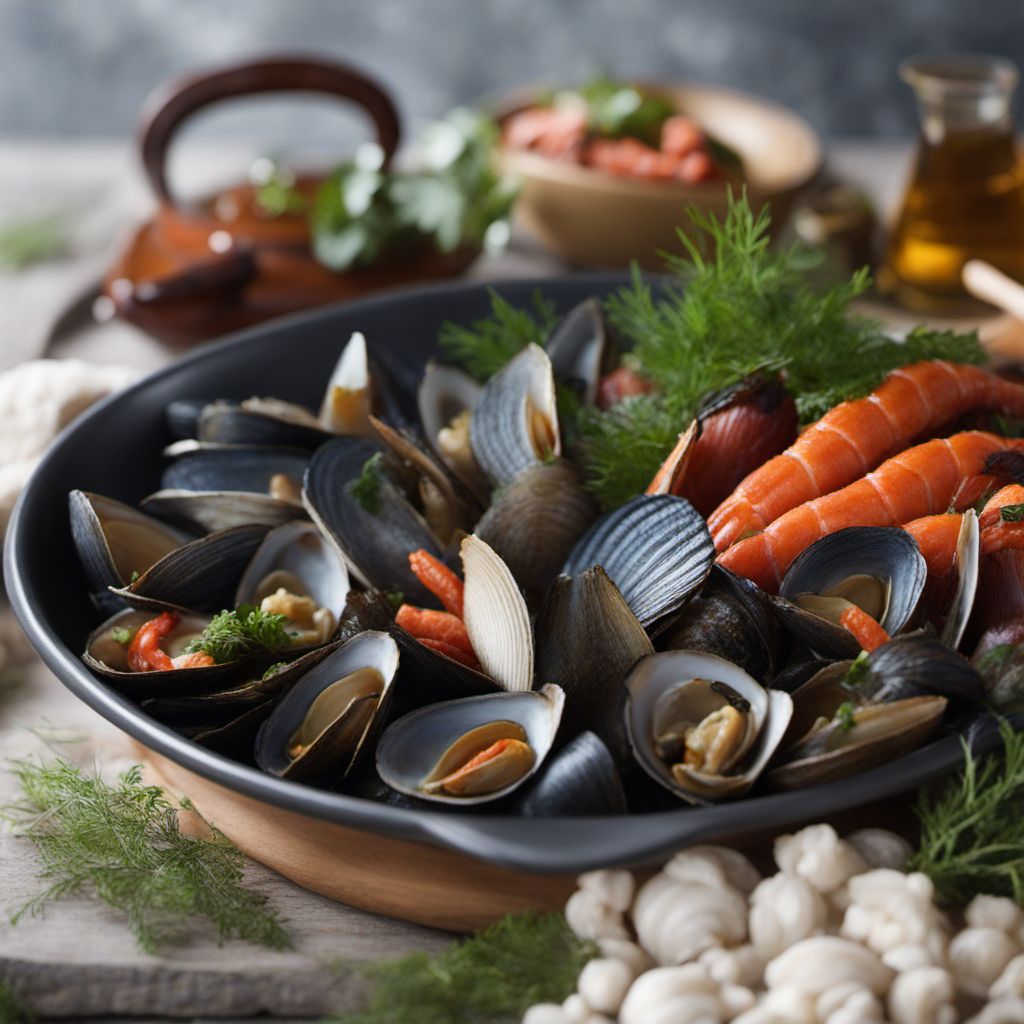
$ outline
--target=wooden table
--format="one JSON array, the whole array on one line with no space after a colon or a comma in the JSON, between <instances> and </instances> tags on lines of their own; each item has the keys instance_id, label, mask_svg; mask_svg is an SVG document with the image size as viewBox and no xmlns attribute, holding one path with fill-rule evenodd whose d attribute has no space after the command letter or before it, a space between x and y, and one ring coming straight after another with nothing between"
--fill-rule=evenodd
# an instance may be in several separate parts
<instances>
[{"instance_id":1,"label":"wooden table","mask_svg":"<svg viewBox=\"0 0 1024 1024\"><path fill-rule=\"evenodd\" d=\"M92 899L68 899L15 927L0 923L0 975L22 992L42 1016L218 1017L267 1013L286 1016L316 1015L355 1005L361 991L359 963L416 949L439 950L449 939L435 932L355 911L310 894L253 863L248 878L286 919L297 944L294 953L270 953L239 942L218 948L202 933L188 946L156 957L139 953L124 925ZM0 276L0 368L40 354L56 313L74 294L87 291L99 275L118 236L145 211L148 202L126 145L104 143L77 144L36 142L0 144L0 215L61 208L73 211L78 225L69 257L15 275ZM132 762L126 738L77 701L30 654L21 687L0 698L0 747L7 758L47 752L41 739L28 728L47 722L59 733L80 738L59 748L86 764L95 758L111 774ZM869 191L884 211L898 198L908 147L887 142L847 141L832 146L831 165L842 176ZM173 357L162 345L121 324L61 338L51 353L153 369ZM36 891L34 854L29 843L0 833L0 907L16 908ZM470 276L483 279L560 273L564 268L526 241L516 238L509 252L481 260ZM176 158L176 171L188 182L226 180L242 166L236 147L222 150L186 150ZM13 779L0 772L0 803L12 797Z\"/></svg>"}]
</instances>

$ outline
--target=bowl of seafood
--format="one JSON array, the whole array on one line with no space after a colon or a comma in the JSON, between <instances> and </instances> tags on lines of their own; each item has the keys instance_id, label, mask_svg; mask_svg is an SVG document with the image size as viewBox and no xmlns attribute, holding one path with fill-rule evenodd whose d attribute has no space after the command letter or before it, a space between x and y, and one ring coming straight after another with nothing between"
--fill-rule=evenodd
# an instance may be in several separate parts
<instances>
[{"instance_id":1,"label":"bowl of seafood","mask_svg":"<svg viewBox=\"0 0 1024 1024\"><path fill-rule=\"evenodd\" d=\"M637 84L600 79L569 90L522 90L499 103L503 165L523 183L515 213L525 226L561 257L583 266L623 267L635 260L652 269L660 269L659 252L679 250L676 234L682 210L691 205L720 217L726 212L728 192L746 189L757 207L770 201L776 226L781 228L796 196L818 173L822 159L820 141L810 125L792 111L763 99L723 88L693 84Z\"/></svg>"},{"instance_id":2,"label":"bowl of seafood","mask_svg":"<svg viewBox=\"0 0 1024 1024\"><path fill-rule=\"evenodd\" d=\"M594 275L497 285L511 307L526 307L539 291L558 316L544 340L515 351L485 382L438 356L435 343L443 324L483 318L492 299L481 285L432 287L345 305L262 326L189 356L92 410L55 444L21 498L6 545L7 590L32 642L67 687L169 766L182 769L220 794L216 822L237 840L240 829L229 799L286 818L290 844L321 823L354 837L378 838L514 871L563 874L613 864L649 862L679 846L817 818L910 790L959 763L962 735L977 728L990 684L969 657L1016 642L1021 622L1008 596L1019 581L1021 498L1019 441L976 429L922 442L967 413L1024 414L1024 388L979 367L927 360L892 373L872 395L837 406L797 437L795 415L770 381L735 389L704 408L645 490L612 509L599 506L575 461L565 410L603 417L632 385L600 302L625 279ZM760 442L733 447L739 422L753 422ZM258 836L241 845L260 856Z\"/></svg>"}]
</instances>

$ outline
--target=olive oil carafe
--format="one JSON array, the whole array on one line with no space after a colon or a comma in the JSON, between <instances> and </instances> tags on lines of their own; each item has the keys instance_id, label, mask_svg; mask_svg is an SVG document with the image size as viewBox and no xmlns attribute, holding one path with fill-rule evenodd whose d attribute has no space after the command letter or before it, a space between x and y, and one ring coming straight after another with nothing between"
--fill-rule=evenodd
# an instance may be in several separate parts
<instances>
[{"instance_id":1,"label":"olive oil carafe","mask_svg":"<svg viewBox=\"0 0 1024 1024\"><path fill-rule=\"evenodd\" d=\"M980 55L953 55L945 57L908 59L901 67L902 78L915 89L922 128L912 176L890 240L884 266L879 279L882 288L908 307L929 310L953 309L967 301L960 277L964 262L975 257L986 260L1017 280L1024 280L1024 172L1015 147L1011 114L1011 97L1018 80L1017 68L1008 60Z\"/></svg>"}]
</instances>

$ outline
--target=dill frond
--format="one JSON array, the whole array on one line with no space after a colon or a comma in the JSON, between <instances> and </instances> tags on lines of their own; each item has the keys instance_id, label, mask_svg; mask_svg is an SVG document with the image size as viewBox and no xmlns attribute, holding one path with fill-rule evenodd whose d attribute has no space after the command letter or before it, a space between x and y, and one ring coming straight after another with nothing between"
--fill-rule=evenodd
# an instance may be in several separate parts
<instances>
[{"instance_id":1,"label":"dill frond","mask_svg":"<svg viewBox=\"0 0 1024 1024\"><path fill-rule=\"evenodd\" d=\"M0 979L0 1024L35 1024L37 1016L24 1000L15 993L9 984Z\"/></svg>"},{"instance_id":2,"label":"dill frond","mask_svg":"<svg viewBox=\"0 0 1024 1024\"><path fill-rule=\"evenodd\" d=\"M114 785L60 757L49 763L29 759L13 762L11 769L20 786L20 802L5 808L5 817L35 846L41 862L40 879L46 887L13 915L12 924L27 914L36 916L53 900L82 892L93 894L124 917L142 950L153 953L163 946L184 941L195 918L205 918L215 929L219 943L234 937L276 949L290 948L290 938L264 897L243 885L244 856L215 828L210 839L181 833L176 811L158 787L143 785L140 765L127 770Z\"/></svg>"},{"instance_id":3,"label":"dill frond","mask_svg":"<svg viewBox=\"0 0 1024 1024\"><path fill-rule=\"evenodd\" d=\"M523 348L532 343L543 344L555 326L557 318L554 306L538 289L532 297L532 309L517 309L493 289L489 289L491 314L466 326L450 322L444 323L438 338L439 347L446 356L482 382L490 378Z\"/></svg>"},{"instance_id":4,"label":"dill frond","mask_svg":"<svg viewBox=\"0 0 1024 1024\"><path fill-rule=\"evenodd\" d=\"M437 956L419 953L373 965L368 971L373 987L364 1010L337 1018L339 1024L478 1024L517 1024L528 1007L539 1002L560 1002L575 990L577 978L584 964L596 954L595 948L573 936L561 915L526 913L507 917L474 937L456 943Z\"/></svg>"},{"instance_id":5,"label":"dill frond","mask_svg":"<svg viewBox=\"0 0 1024 1024\"><path fill-rule=\"evenodd\" d=\"M382 481L382 474L383 452L377 452L370 456L363 465L359 476L352 480L346 485L349 493L364 509L372 515L377 515L381 508L380 489Z\"/></svg>"},{"instance_id":6,"label":"dill frond","mask_svg":"<svg viewBox=\"0 0 1024 1024\"><path fill-rule=\"evenodd\" d=\"M283 615L264 612L256 606L243 604L234 610L224 610L213 617L200 636L190 642L186 649L189 653L206 652L219 664L236 660L248 654L260 651L276 651L291 645L291 640L285 628L287 618Z\"/></svg>"},{"instance_id":7,"label":"dill frond","mask_svg":"<svg viewBox=\"0 0 1024 1024\"><path fill-rule=\"evenodd\" d=\"M1003 895L1024 904L1024 735L1004 720L999 724L1003 750L977 759L964 740L964 764L958 777L920 793L915 809L921 825L921 842L908 867L929 875L942 897L964 904L977 894Z\"/></svg>"}]
</instances>

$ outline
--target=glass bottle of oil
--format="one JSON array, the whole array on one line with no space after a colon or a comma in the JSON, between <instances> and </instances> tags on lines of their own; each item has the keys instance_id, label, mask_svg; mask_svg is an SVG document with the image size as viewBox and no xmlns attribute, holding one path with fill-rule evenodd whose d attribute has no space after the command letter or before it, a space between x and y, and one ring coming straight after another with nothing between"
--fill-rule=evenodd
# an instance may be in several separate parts
<instances>
[{"instance_id":1,"label":"glass bottle of oil","mask_svg":"<svg viewBox=\"0 0 1024 1024\"><path fill-rule=\"evenodd\" d=\"M890 242L879 284L908 307L930 310L952 309L964 301L961 267L970 258L984 259L1018 280L1024 280L1024 172L1015 147L1011 114L1011 98L1019 77L1015 65L1004 59L980 55L955 55L932 58L911 58L901 65L901 77L915 89L922 128L912 176Z\"/></svg>"}]
</instances>

